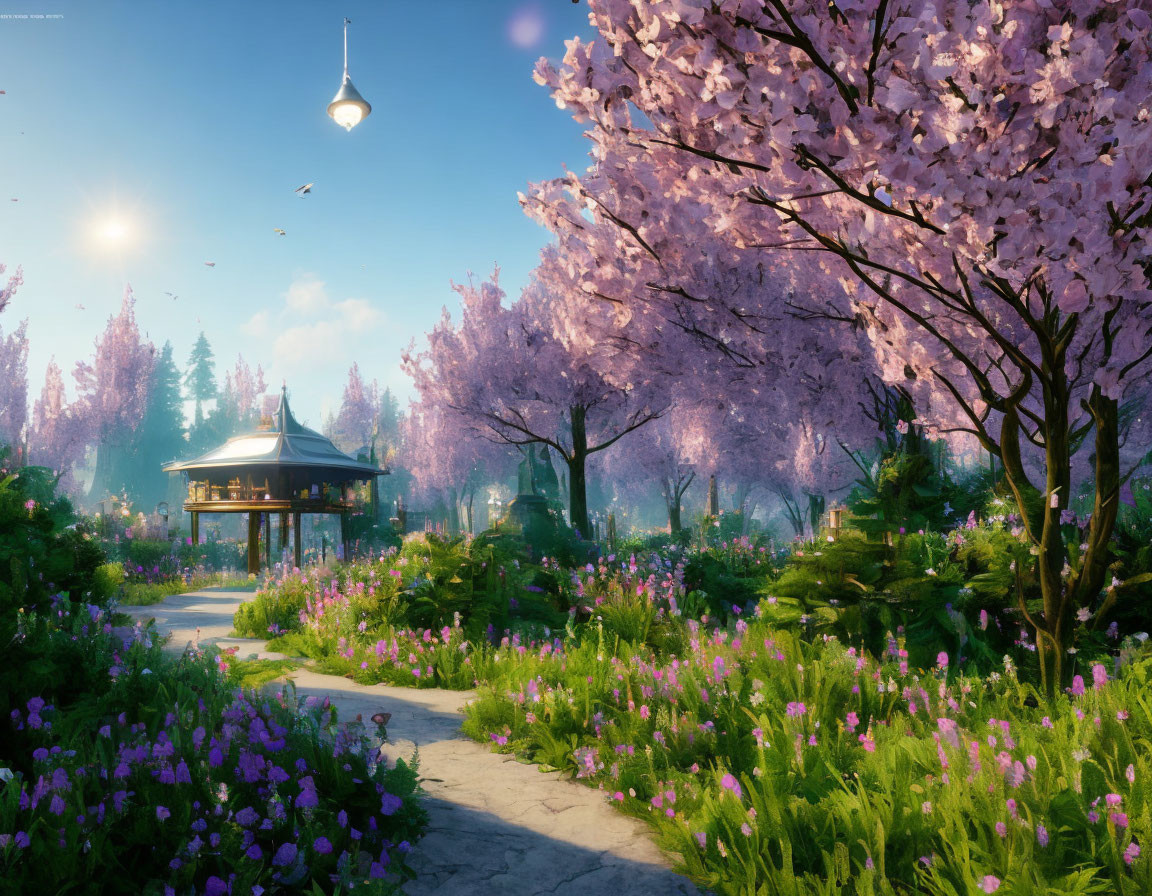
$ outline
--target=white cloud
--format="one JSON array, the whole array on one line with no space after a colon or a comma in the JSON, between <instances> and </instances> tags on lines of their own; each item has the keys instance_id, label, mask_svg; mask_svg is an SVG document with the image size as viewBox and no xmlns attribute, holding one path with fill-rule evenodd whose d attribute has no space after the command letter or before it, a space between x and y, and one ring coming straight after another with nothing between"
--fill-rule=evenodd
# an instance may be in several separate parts
<instances>
[{"instance_id":1,"label":"white cloud","mask_svg":"<svg viewBox=\"0 0 1152 896\"><path fill-rule=\"evenodd\" d=\"M246 336L266 340L271 336L275 365L289 375L333 367L343 370L351 361L361 357L374 340L375 331L386 321L385 315L368 301L361 298L349 298L334 302L328 295L324 283L311 275L301 275L294 280L283 295L284 305L276 309L262 309L254 313L240 328Z\"/></svg>"},{"instance_id":2,"label":"white cloud","mask_svg":"<svg viewBox=\"0 0 1152 896\"><path fill-rule=\"evenodd\" d=\"M309 275L305 276L292 282L284 297L288 310L298 314L316 314L326 309L330 304L323 282Z\"/></svg>"},{"instance_id":3,"label":"white cloud","mask_svg":"<svg viewBox=\"0 0 1152 896\"><path fill-rule=\"evenodd\" d=\"M262 338L266 336L271 326L271 312L265 309L257 312L246 322L240 325L240 329L243 334L256 338Z\"/></svg>"}]
</instances>

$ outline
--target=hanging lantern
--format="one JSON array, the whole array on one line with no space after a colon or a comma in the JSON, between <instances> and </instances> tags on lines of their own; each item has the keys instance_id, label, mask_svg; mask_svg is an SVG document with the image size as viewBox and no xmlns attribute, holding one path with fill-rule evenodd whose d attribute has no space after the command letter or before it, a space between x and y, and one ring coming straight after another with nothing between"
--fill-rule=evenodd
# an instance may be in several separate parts
<instances>
[{"instance_id":1,"label":"hanging lantern","mask_svg":"<svg viewBox=\"0 0 1152 896\"><path fill-rule=\"evenodd\" d=\"M337 93L326 109L335 122L349 131L371 113L371 106L360 94L352 84L348 72L347 29L350 19L344 18L344 71L342 83Z\"/></svg>"}]
</instances>

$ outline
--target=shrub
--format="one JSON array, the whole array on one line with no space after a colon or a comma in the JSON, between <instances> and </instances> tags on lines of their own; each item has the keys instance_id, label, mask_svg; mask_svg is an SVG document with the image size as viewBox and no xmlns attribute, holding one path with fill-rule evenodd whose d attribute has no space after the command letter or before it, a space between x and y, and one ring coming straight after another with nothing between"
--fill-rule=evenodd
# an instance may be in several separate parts
<instances>
[{"instance_id":1,"label":"shrub","mask_svg":"<svg viewBox=\"0 0 1152 896\"><path fill-rule=\"evenodd\" d=\"M162 654L148 629L116 630L100 607L88 606L73 612L59 600L48 617L33 613L24 626L39 633L46 653L72 659L77 676L68 679L31 677L2 725L7 733L0 743L0 764L8 781L0 792L0 880L15 893L57 892L82 882L90 893L249 892L255 887L282 892L329 893L355 885L367 892L393 892L395 882L409 876L404 853L422 831L426 818L417 801L415 768L401 762L391 771L374 763L374 748L361 725L341 729L328 702L309 699L300 711L292 692L261 696L232 689L224 674L227 658L202 654L172 658Z\"/></svg>"}]
</instances>

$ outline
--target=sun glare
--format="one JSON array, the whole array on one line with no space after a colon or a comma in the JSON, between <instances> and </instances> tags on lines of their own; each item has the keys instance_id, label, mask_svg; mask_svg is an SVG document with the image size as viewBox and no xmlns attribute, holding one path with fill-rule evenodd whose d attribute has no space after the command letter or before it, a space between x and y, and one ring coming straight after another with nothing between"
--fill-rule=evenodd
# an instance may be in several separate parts
<instances>
[{"instance_id":1,"label":"sun glare","mask_svg":"<svg viewBox=\"0 0 1152 896\"><path fill-rule=\"evenodd\" d=\"M131 240L132 228L128 220L121 216L110 216L98 222L95 228L96 234L100 242L108 246L122 247Z\"/></svg>"}]
</instances>

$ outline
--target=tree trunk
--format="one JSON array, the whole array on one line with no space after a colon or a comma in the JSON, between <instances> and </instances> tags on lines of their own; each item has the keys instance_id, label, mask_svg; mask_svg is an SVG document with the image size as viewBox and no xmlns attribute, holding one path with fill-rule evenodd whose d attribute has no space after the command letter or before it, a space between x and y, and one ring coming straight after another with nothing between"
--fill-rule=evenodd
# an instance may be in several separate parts
<instances>
[{"instance_id":1,"label":"tree trunk","mask_svg":"<svg viewBox=\"0 0 1152 896\"><path fill-rule=\"evenodd\" d=\"M570 456L566 458L569 474L570 524L584 539L590 537L591 529L588 518L586 480L587 437L585 426L585 408L577 406L570 409L571 417L572 450Z\"/></svg>"},{"instance_id":2,"label":"tree trunk","mask_svg":"<svg viewBox=\"0 0 1152 896\"><path fill-rule=\"evenodd\" d=\"M96 452L96 461L93 478L88 497L90 502L95 503L101 500L111 492L111 477L115 464L113 456L115 447L111 442L103 441L97 444Z\"/></svg>"},{"instance_id":3,"label":"tree trunk","mask_svg":"<svg viewBox=\"0 0 1152 896\"><path fill-rule=\"evenodd\" d=\"M804 517L799 505L795 500L782 492L778 492L784 507L787 515L797 537L803 537L805 529Z\"/></svg>"},{"instance_id":4,"label":"tree trunk","mask_svg":"<svg viewBox=\"0 0 1152 896\"><path fill-rule=\"evenodd\" d=\"M1117 404L1094 387L1085 408L1094 419L1096 491L1093 512L1086 541L1087 546L1078 569L1065 577L1064 569L1067 557L1060 519L1070 500L1071 433L1068 425L1070 397L1063 350L1057 347L1045 361L1043 386L1044 410L1043 431L1046 477L1043 493L1029 482L1020 452L1021 427L1019 413L1011 405L1003 416L999 449L1004 476L1016 499L1028 538L1037 549L1036 570L1042 607L1039 616L1028 609L1021 570L1017 570L1017 605L1035 634L1043 689L1050 700L1063 688L1067 674L1066 656L1075 634L1077 609L1090 608L1104 584L1107 571L1109 545L1119 505L1120 469ZM1116 598L1113 590L1090 620L1092 627L1106 615Z\"/></svg>"},{"instance_id":5,"label":"tree trunk","mask_svg":"<svg viewBox=\"0 0 1152 896\"><path fill-rule=\"evenodd\" d=\"M734 511L744 514L746 510L747 503L752 491L752 485L748 483L738 483L735 490L734 499Z\"/></svg>"},{"instance_id":6,"label":"tree trunk","mask_svg":"<svg viewBox=\"0 0 1152 896\"><path fill-rule=\"evenodd\" d=\"M682 492L677 484L675 484L670 476L664 475L660 480L661 493L665 501L669 524L669 531L673 535L681 529L680 499Z\"/></svg>"},{"instance_id":7,"label":"tree trunk","mask_svg":"<svg viewBox=\"0 0 1152 896\"><path fill-rule=\"evenodd\" d=\"M818 533L820 517L823 515L825 508L825 498L821 495L814 495L810 494L808 497L808 516L811 527L811 531L814 537Z\"/></svg>"},{"instance_id":8,"label":"tree trunk","mask_svg":"<svg viewBox=\"0 0 1152 896\"><path fill-rule=\"evenodd\" d=\"M680 494L674 489L672 495L669 499L666 499L670 533L674 535L682 529L680 498Z\"/></svg>"},{"instance_id":9,"label":"tree trunk","mask_svg":"<svg viewBox=\"0 0 1152 896\"><path fill-rule=\"evenodd\" d=\"M450 531L444 533L454 535L459 533L461 528L460 523L460 499L456 489L449 490L448 513L448 517L445 528Z\"/></svg>"}]
</instances>

